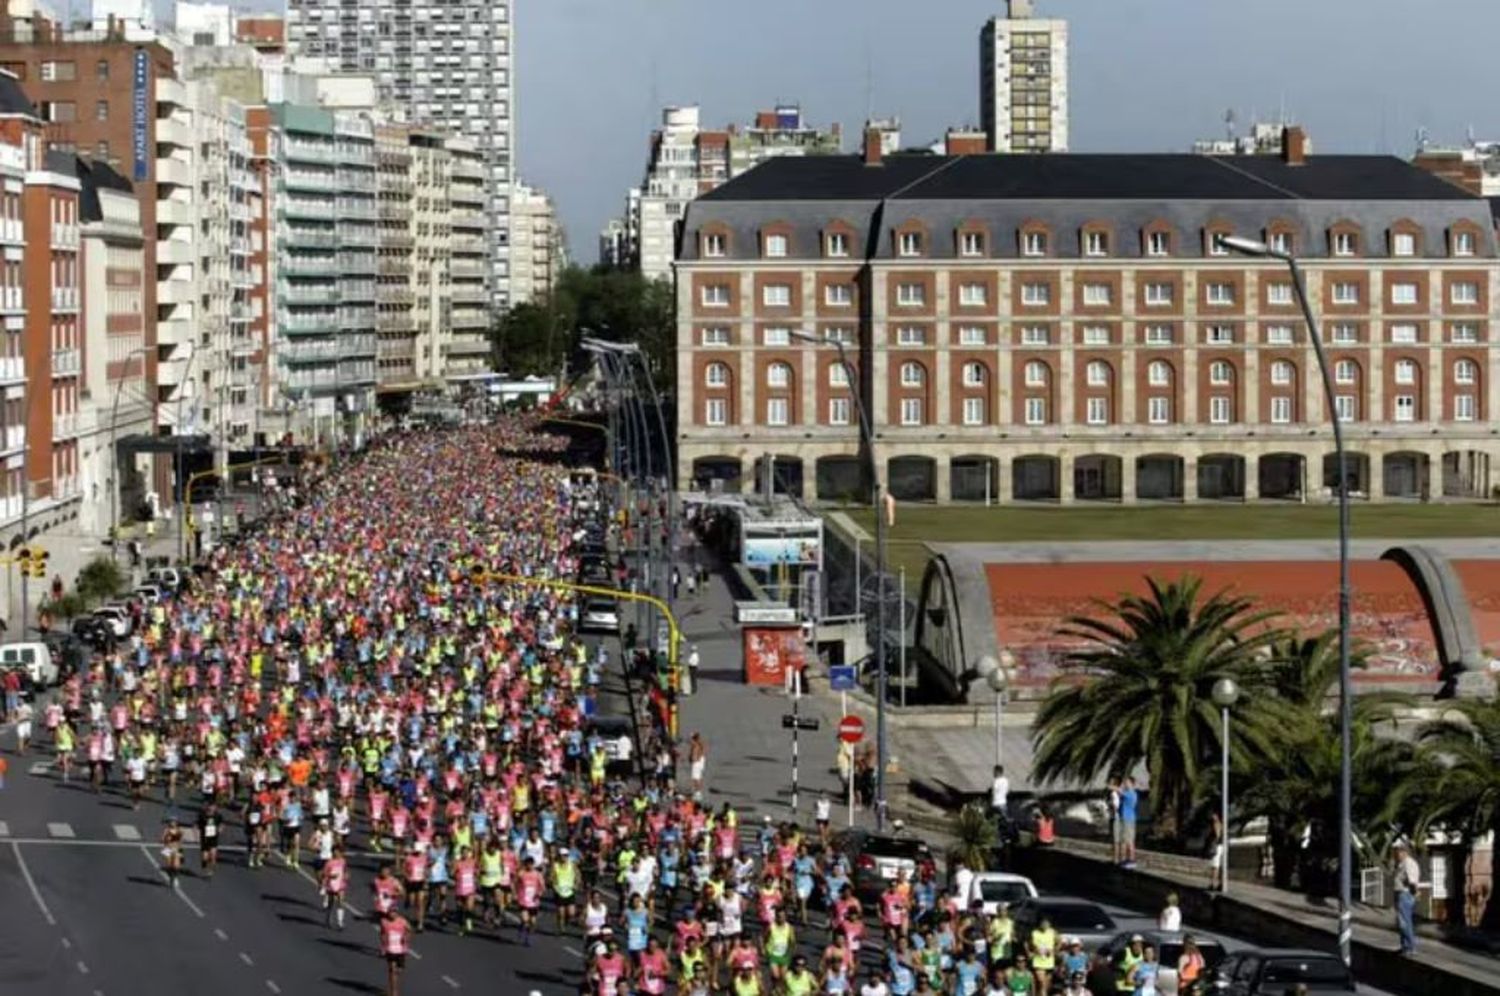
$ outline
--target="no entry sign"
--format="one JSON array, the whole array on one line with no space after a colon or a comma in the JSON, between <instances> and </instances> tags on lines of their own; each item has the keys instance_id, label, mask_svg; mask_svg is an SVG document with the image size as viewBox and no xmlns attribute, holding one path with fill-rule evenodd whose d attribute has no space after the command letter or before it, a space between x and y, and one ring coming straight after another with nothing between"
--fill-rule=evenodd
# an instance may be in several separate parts
<instances>
[{"instance_id":1,"label":"no entry sign","mask_svg":"<svg viewBox=\"0 0 1500 996\"><path fill-rule=\"evenodd\" d=\"M857 743L863 739L865 728L864 722L858 715L849 715L842 718L838 725L838 736L841 741L848 743Z\"/></svg>"}]
</instances>

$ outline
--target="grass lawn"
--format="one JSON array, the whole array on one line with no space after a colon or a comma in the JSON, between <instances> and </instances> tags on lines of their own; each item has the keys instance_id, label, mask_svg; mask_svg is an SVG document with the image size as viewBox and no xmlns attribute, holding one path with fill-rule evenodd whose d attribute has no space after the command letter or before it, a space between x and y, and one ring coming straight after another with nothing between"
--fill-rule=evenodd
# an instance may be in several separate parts
<instances>
[{"instance_id":1,"label":"grass lawn","mask_svg":"<svg viewBox=\"0 0 1500 996\"><path fill-rule=\"evenodd\" d=\"M887 532L891 570L906 566L909 587L915 588L926 565L926 542L1007 542L1115 540L1284 539L1336 538L1338 513L1335 505L1222 505L1182 506L1159 505L1128 507L1003 507L898 505L895 527ZM1402 539L1500 536L1500 505L1491 503L1457 504L1353 504L1350 511L1353 538ZM849 509L850 518L873 535L874 519L868 509Z\"/></svg>"}]
</instances>

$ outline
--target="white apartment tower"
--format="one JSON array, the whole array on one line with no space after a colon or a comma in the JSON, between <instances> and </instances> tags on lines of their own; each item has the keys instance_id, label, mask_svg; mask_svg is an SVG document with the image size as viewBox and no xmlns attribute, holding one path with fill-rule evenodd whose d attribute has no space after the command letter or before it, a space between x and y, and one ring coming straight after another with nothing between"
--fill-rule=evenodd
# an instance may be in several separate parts
<instances>
[{"instance_id":1,"label":"white apartment tower","mask_svg":"<svg viewBox=\"0 0 1500 996\"><path fill-rule=\"evenodd\" d=\"M1036 17L1032 0L1009 0L1007 15L990 20L981 31L980 100L981 119L991 152L1066 152L1068 147L1067 21Z\"/></svg>"},{"instance_id":2,"label":"white apartment tower","mask_svg":"<svg viewBox=\"0 0 1500 996\"><path fill-rule=\"evenodd\" d=\"M485 289L490 306L499 310L509 305L510 220L514 127L511 0L305 0L290 0L286 8L288 54L322 57L333 71L374 75L381 100L403 108L412 123L436 126L474 141L484 172Z\"/></svg>"}]
</instances>

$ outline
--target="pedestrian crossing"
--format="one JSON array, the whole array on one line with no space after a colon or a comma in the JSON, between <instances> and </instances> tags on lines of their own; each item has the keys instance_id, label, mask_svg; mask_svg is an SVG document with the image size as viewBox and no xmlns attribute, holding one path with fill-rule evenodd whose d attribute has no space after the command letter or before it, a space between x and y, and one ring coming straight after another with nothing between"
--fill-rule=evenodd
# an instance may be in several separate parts
<instances>
[{"instance_id":1,"label":"pedestrian crossing","mask_svg":"<svg viewBox=\"0 0 1500 996\"><path fill-rule=\"evenodd\" d=\"M160 828L154 826L143 828L135 823L119 823L110 825L103 839L87 834L81 835L72 823L61 821L47 822L40 828L41 832L19 828L21 832L13 832L10 821L0 821L0 840L10 840L57 841L62 842L139 844L149 839L155 840L160 833ZM181 827L184 844L193 845L198 844L198 833L195 827Z\"/></svg>"}]
</instances>

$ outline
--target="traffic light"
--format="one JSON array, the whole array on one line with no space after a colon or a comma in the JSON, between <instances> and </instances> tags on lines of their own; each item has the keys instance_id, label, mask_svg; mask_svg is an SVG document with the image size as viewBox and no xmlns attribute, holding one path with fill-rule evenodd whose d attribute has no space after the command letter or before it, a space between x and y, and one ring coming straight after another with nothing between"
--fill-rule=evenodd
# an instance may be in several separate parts
<instances>
[{"instance_id":1,"label":"traffic light","mask_svg":"<svg viewBox=\"0 0 1500 996\"><path fill-rule=\"evenodd\" d=\"M49 551L34 548L32 552L30 576L37 578L43 578L47 575Z\"/></svg>"}]
</instances>

